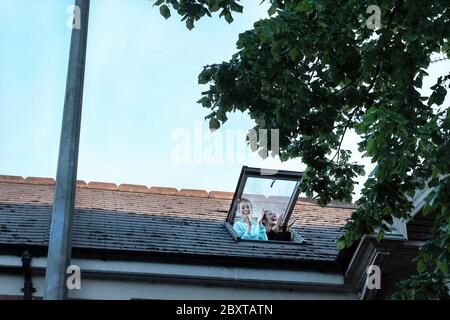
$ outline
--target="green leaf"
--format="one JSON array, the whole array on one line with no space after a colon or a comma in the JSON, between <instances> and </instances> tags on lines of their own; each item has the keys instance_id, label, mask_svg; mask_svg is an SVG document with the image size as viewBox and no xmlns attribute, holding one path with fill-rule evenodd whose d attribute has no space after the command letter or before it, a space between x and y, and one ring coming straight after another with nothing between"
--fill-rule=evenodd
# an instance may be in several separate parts
<instances>
[{"instance_id":1,"label":"green leaf","mask_svg":"<svg viewBox=\"0 0 450 320\"><path fill-rule=\"evenodd\" d=\"M372 112L368 112L363 118L363 122L367 127L374 123L377 119L377 117L376 113Z\"/></svg>"},{"instance_id":2,"label":"green leaf","mask_svg":"<svg viewBox=\"0 0 450 320\"><path fill-rule=\"evenodd\" d=\"M439 185L439 179L440 178L436 177L434 178L428 182L428 186L431 188L435 187Z\"/></svg>"},{"instance_id":3,"label":"green leaf","mask_svg":"<svg viewBox=\"0 0 450 320\"><path fill-rule=\"evenodd\" d=\"M154 5L154 6L158 6L162 4L162 2L163 4L165 0L157 0Z\"/></svg>"},{"instance_id":4,"label":"green leaf","mask_svg":"<svg viewBox=\"0 0 450 320\"><path fill-rule=\"evenodd\" d=\"M367 153L370 155L374 155L376 152L376 143L374 138L372 138L367 141Z\"/></svg>"},{"instance_id":5,"label":"green leaf","mask_svg":"<svg viewBox=\"0 0 450 320\"><path fill-rule=\"evenodd\" d=\"M211 106L211 101L208 97L204 96L206 97L202 97L198 102L197 100L197 103L201 103L203 107L208 108L212 107Z\"/></svg>"},{"instance_id":6,"label":"green leaf","mask_svg":"<svg viewBox=\"0 0 450 320\"><path fill-rule=\"evenodd\" d=\"M428 203L426 204L425 205L422 210L422 215L425 216L429 215L430 214L432 210L432 205L431 207Z\"/></svg>"},{"instance_id":7,"label":"green leaf","mask_svg":"<svg viewBox=\"0 0 450 320\"><path fill-rule=\"evenodd\" d=\"M280 56L281 52L281 45L280 41L277 41L273 43L271 48L271 52L274 57L277 58Z\"/></svg>"},{"instance_id":8,"label":"green leaf","mask_svg":"<svg viewBox=\"0 0 450 320\"><path fill-rule=\"evenodd\" d=\"M435 104L439 106L442 104L445 99L447 93L446 89L442 86L438 86L435 90L431 95L428 102L428 106L430 106L433 104Z\"/></svg>"},{"instance_id":9,"label":"green leaf","mask_svg":"<svg viewBox=\"0 0 450 320\"><path fill-rule=\"evenodd\" d=\"M218 2L216 0L209 8L210 12L216 12L220 10L220 7Z\"/></svg>"},{"instance_id":10,"label":"green leaf","mask_svg":"<svg viewBox=\"0 0 450 320\"><path fill-rule=\"evenodd\" d=\"M438 260L437 262L437 266L440 271L446 275L448 274L448 265L447 261Z\"/></svg>"},{"instance_id":11,"label":"green leaf","mask_svg":"<svg viewBox=\"0 0 450 320\"><path fill-rule=\"evenodd\" d=\"M359 167L356 171L357 174L361 176L365 176L366 175L366 171L365 171L363 166Z\"/></svg>"},{"instance_id":12,"label":"green leaf","mask_svg":"<svg viewBox=\"0 0 450 320\"><path fill-rule=\"evenodd\" d=\"M422 78L423 77L419 76L414 80L414 86L418 88L422 88Z\"/></svg>"},{"instance_id":13,"label":"green leaf","mask_svg":"<svg viewBox=\"0 0 450 320\"><path fill-rule=\"evenodd\" d=\"M361 122L362 123L355 124L354 127L355 132L359 135L363 134L366 130L366 128L365 124Z\"/></svg>"},{"instance_id":14,"label":"green leaf","mask_svg":"<svg viewBox=\"0 0 450 320\"><path fill-rule=\"evenodd\" d=\"M277 11L277 7L274 3L268 10L268 12L269 16L270 16L274 15Z\"/></svg>"},{"instance_id":15,"label":"green leaf","mask_svg":"<svg viewBox=\"0 0 450 320\"><path fill-rule=\"evenodd\" d=\"M192 19L187 19L186 22L186 27L190 30L192 30L194 27L194 23Z\"/></svg>"},{"instance_id":16,"label":"green leaf","mask_svg":"<svg viewBox=\"0 0 450 320\"><path fill-rule=\"evenodd\" d=\"M205 67L203 71L199 74L198 79L198 83L201 84L207 84L211 79L211 72L212 72L210 68Z\"/></svg>"},{"instance_id":17,"label":"green leaf","mask_svg":"<svg viewBox=\"0 0 450 320\"><path fill-rule=\"evenodd\" d=\"M243 11L243 6L238 4L234 2L233 1L230 5L231 10L237 12L242 13Z\"/></svg>"},{"instance_id":18,"label":"green leaf","mask_svg":"<svg viewBox=\"0 0 450 320\"><path fill-rule=\"evenodd\" d=\"M438 106L442 104L444 102L447 92L447 90L442 86L441 86L435 91L437 95L435 102Z\"/></svg>"},{"instance_id":19,"label":"green leaf","mask_svg":"<svg viewBox=\"0 0 450 320\"><path fill-rule=\"evenodd\" d=\"M289 54L292 61L297 61L298 57L299 57L299 53L297 49L296 48L292 48L294 49L289 50Z\"/></svg>"},{"instance_id":20,"label":"green leaf","mask_svg":"<svg viewBox=\"0 0 450 320\"><path fill-rule=\"evenodd\" d=\"M167 19L171 16L170 9L166 6L168 5L161 5L160 10L160 14L166 19Z\"/></svg>"},{"instance_id":21,"label":"green leaf","mask_svg":"<svg viewBox=\"0 0 450 320\"><path fill-rule=\"evenodd\" d=\"M233 18L231 14L229 13L231 12L226 12L225 15L225 20L230 24L232 23L234 19Z\"/></svg>"},{"instance_id":22,"label":"green leaf","mask_svg":"<svg viewBox=\"0 0 450 320\"><path fill-rule=\"evenodd\" d=\"M424 272L426 269L426 265L423 260L419 260L417 264L417 271L420 273Z\"/></svg>"},{"instance_id":23,"label":"green leaf","mask_svg":"<svg viewBox=\"0 0 450 320\"><path fill-rule=\"evenodd\" d=\"M220 122L215 118L211 118L209 122L209 127L211 131L212 131L216 130L220 128Z\"/></svg>"},{"instance_id":24,"label":"green leaf","mask_svg":"<svg viewBox=\"0 0 450 320\"><path fill-rule=\"evenodd\" d=\"M379 242L380 241L384 238L385 232L383 229L380 229L376 237L376 240Z\"/></svg>"},{"instance_id":25,"label":"green leaf","mask_svg":"<svg viewBox=\"0 0 450 320\"><path fill-rule=\"evenodd\" d=\"M313 7L312 2L311 4L310 0L303 0L297 5L296 10L299 12L303 12L310 11Z\"/></svg>"},{"instance_id":26,"label":"green leaf","mask_svg":"<svg viewBox=\"0 0 450 320\"><path fill-rule=\"evenodd\" d=\"M432 176L430 177L435 178L439 176L439 168L435 167L434 167L432 172Z\"/></svg>"},{"instance_id":27,"label":"green leaf","mask_svg":"<svg viewBox=\"0 0 450 320\"><path fill-rule=\"evenodd\" d=\"M340 251L346 247L346 245L344 241L343 240L339 240L337 243L337 247L338 251Z\"/></svg>"}]
</instances>

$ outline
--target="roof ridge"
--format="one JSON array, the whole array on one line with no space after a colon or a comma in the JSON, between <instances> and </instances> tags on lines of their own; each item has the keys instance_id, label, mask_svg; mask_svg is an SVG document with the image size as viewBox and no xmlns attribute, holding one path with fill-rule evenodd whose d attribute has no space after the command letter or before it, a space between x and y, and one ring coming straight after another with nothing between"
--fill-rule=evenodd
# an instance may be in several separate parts
<instances>
[{"instance_id":1,"label":"roof ridge","mask_svg":"<svg viewBox=\"0 0 450 320\"><path fill-rule=\"evenodd\" d=\"M220 199L227 199L231 200L233 198L234 192L219 191L213 190L209 192L205 190L183 188L179 190L176 188L171 187L155 186L148 187L144 185L130 184L122 184L118 185L114 183L91 181L87 183L82 180L77 180L77 188L86 189L91 189L115 191L153 194L174 195L192 197L196 197ZM51 178L37 177L30 177L24 178L20 176L6 175L0 175L0 183L22 184L35 185L41 185L54 186L56 183L55 179Z\"/></svg>"},{"instance_id":2,"label":"roof ridge","mask_svg":"<svg viewBox=\"0 0 450 320\"><path fill-rule=\"evenodd\" d=\"M77 180L76 188L127 192L151 194L172 195L190 197L222 199L230 200L234 197L234 192L220 191L215 190L209 191L198 189L193 189L183 188L179 190L173 187L154 186L148 187L144 185L132 184L122 184L118 185L114 183L91 181L87 183L82 180ZM30 177L24 178L20 176L6 175L0 175L0 183L39 185L54 186L56 182L54 178L34 177ZM347 208L349 209L357 207L353 204L332 200L326 207ZM299 197L296 202L308 205L312 205L317 206L317 201L314 199L303 197Z\"/></svg>"}]
</instances>

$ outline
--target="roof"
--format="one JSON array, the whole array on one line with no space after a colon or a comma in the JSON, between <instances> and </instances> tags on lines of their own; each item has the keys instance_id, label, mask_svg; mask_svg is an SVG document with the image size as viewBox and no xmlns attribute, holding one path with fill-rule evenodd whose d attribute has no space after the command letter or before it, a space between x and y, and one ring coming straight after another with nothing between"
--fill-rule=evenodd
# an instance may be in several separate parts
<instances>
[{"instance_id":1,"label":"roof","mask_svg":"<svg viewBox=\"0 0 450 320\"><path fill-rule=\"evenodd\" d=\"M180 255L234 259L246 259L300 262L310 261L320 263L334 262L337 258L336 241L342 233L341 228L354 210L354 205L335 202L328 207L320 207L309 199L299 198L292 215L293 219L298 218L293 228L305 238L307 244L272 244L256 242L236 242L224 225L233 194L228 192L183 189L179 191L175 188L153 187L92 182L87 184L80 181L77 185L73 239L73 248L79 250L110 250L126 253L138 253L146 255ZM24 178L11 176L0 176L0 246L21 245L46 247L48 243L54 188L54 180L46 178Z\"/></svg>"}]
</instances>

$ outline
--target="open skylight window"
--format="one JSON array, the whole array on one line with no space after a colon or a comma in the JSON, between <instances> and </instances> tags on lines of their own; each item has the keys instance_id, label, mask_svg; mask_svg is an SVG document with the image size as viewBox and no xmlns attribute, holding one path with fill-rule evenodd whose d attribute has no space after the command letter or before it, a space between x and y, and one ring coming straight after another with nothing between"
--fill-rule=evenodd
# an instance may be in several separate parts
<instances>
[{"instance_id":1,"label":"open skylight window","mask_svg":"<svg viewBox=\"0 0 450 320\"><path fill-rule=\"evenodd\" d=\"M244 166L241 173L227 218L226 225L229 230L236 239L263 241L271 240L276 241L303 242L302 238L290 229L290 218L299 195L299 190L298 186L302 177L302 173L298 172L281 170L271 170L256 168L251 168Z\"/></svg>"}]
</instances>

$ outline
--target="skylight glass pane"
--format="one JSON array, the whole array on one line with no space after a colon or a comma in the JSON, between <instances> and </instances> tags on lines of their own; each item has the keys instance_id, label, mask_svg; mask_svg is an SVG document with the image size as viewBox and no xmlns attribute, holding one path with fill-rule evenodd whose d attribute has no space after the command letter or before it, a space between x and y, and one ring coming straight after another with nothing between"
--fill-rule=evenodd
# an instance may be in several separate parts
<instances>
[{"instance_id":1,"label":"skylight glass pane","mask_svg":"<svg viewBox=\"0 0 450 320\"><path fill-rule=\"evenodd\" d=\"M298 186L302 176L302 172L286 171L277 171L269 176L266 169L256 168L251 168L244 166L242 170L228 215L226 225L235 239L248 240L294 241L292 235L289 222L295 203L294 197L298 197L299 193Z\"/></svg>"},{"instance_id":2,"label":"skylight glass pane","mask_svg":"<svg viewBox=\"0 0 450 320\"><path fill-rule=\"evenodd\" d=\"M255 177L248 177L241 197L250 200L252 207L252 218L257 219L263 210L268 210L274 212L279 217L286 212L290 199L297 185L297 181L274 179ZM238 206L237 206L235 219L241 219L242 217Z\"/></svg>"}]
</instances>

